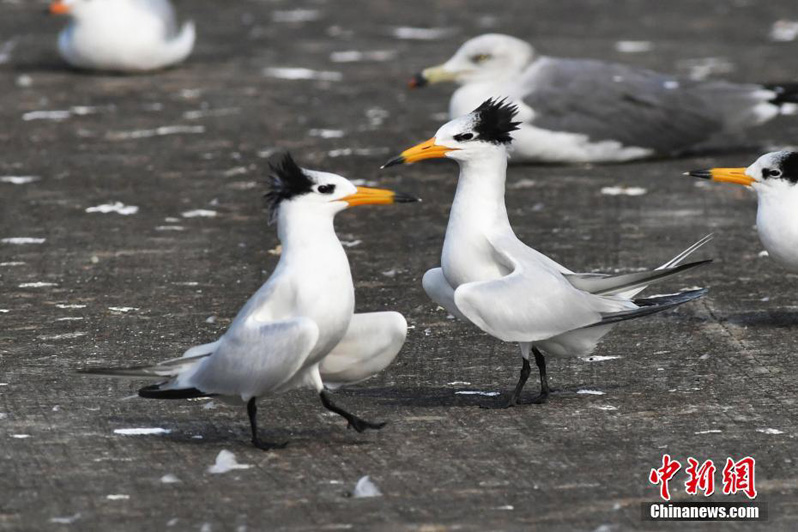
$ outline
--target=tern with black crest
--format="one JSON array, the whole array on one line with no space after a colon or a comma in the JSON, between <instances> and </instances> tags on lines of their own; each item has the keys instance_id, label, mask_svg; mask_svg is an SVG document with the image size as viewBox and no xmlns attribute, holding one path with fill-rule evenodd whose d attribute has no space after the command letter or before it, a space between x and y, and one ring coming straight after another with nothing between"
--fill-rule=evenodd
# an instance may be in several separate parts
<instances>
[{"instance_id":1,"label":"tern with black crest","mask_svg":"<svg viewBox=\"0 0 798 532\"><path fill-rule=\"evenodd\" d=\"M434 158L450 158L458 163L460 172L443 245L440 267L427 271L421 283L428 296L458 318L475 325L485 332L503 341L518 343L523 365L518 383L503 408L520 403L521 392L530 373L529 355L533 354L540 373L541 393L530 402L544 402L550 394L544 354L559 356L586 356L594 350L599 340L621 321L652 314L699 298L706 293L705 289L686 290L670 295L636 298L637 294L651 284L710 262L680 263L711 239L705 237L660 267L652 270L618 275L573 272L519 240L510 225L504 199L508 151L512 139L511 135L518 127L516 107L503 101L488 100L471 113L447 123L429 140L405 151L384 165L389 166Z\"/></svg>"},{"instance_id":2,"label":"tern with black crest","mask_svg":"<svg viewBox=\"0 0 798 532\"><path fill-rule=\"evenodd\" d=\"M756 224L759 237L770 257L787 270L798 273L798 152L790 151L778 151L763 155L747 168L718 168L691 171L686 174L699 178L732 183L752 188L757 194L758 204Z\"/></svg>"},{"instance_id":3,"label":"tern with black crest","mask_svg":"<svg viewBox=\"0 0 798 532\"><path fill-rule=\"evenodd\" d=\"M486 34L468 40L446 63L423 70L412 79L411 87L450 81L461 85L450 98L449 111L451 119L467 114L487 98L499 95L508 96L518 107L519 128L513 134L512 162L577 163L606 163L675 155L696 149L719 135L738 132L772 119L798 102L798 84L742 84L723 81L694 81L633 66L588 59L561 58L542 55L526 42L508 35Z\"/></svg>"},{"instance_id":4,"label":"tern with black crest","mask_svg":"<svg viewBox=\"0 0 798 532\"><path fill-rule=\"evenodd\" d=\"M99 375L160 378L160 383L144 387L139 392L140 397L158 399L178 399L218 396L228 402L246 405L251 427L253 444L263 450L278 446L260 440L257 429L257 398L300 388L311 388L318 394L325 408L344 417L354 430L379 429L385 424L366 421L336 405L326 389L359 382L386 368L395 358L405 341L407 326L404 317L395 311L354 314L355 304L354 288L347 256L335 233L333 221L336 214L352 206L374 204L379 205L419 201L413 197L388 190L358 187L339 175L300 168L286 153L272 167L270 189L267 195L282 247L281 257L272 275L244 306L223 336L212 343L191 348L181 357L146 367L111 369L92 369L84 372Z\"/></svg>"}]
</instances>

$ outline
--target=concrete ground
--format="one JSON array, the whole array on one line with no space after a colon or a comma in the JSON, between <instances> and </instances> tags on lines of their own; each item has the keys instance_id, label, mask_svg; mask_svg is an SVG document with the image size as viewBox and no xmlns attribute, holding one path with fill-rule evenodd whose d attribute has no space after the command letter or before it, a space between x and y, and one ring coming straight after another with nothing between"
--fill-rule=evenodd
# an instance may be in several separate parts
<instances>
[{"instance_id":1,"label":"concrete ground","mask_svg":"<svg viewBox=\"0 0 798 532\"><path fill-rule=\"evenodd\" d=\"M798 529L797 375L795 278L759 254L753 195L736 186L695 182L680 175L693 167L748 165L761 150L753 146L695 158L601 167L513 167L507 206L520 237L576 270L631 269L659 264L710 231L717 239L702 255L716 258L714 264L662 287L709 286L709 297L652 318L621 324L598 348L604 360L550 359L550 379L559 392L545 405L498 411L477 408L492 398L457 391L508 391L520 369L516 349L452 320L426 298L419 283L425 270L436 265L457 173L450 161L378 170L387 157L432 135L442 121L450 88L408 92L404 82L416 69L445 60L464 39L486 31L502 31L533 41L543 53L617 60L686 75L709 64L712 75L742 81L796 80L798 42L773 42L768 35L777 19L798 19L793 0L425 1L181 1L177 6L199 24L199 45L186 65L157 75L133 77L85 75L64 68L53 47L61 22L41 15L45 2L0 2L0 176L36 176L27 184L0 183L0 238L45 238L43 244L0 244L0 530L518 530L539 529L600 531L664 528L641 520L641 503L659 499L647 476L666 451L679 460L755 456L759 500L770 505L768 523L709 525L706 529ZM296 392L261 402L261 422L266 438L291 442L284 450L265 453L252 448L244 411L210 402L125 400L144 382L89 378L73 373L81 367L150 364L216 338L277 263L275 227L268 226L261 199L267 156L275 148L290 148L301 164L421 195L423 204L353 210L340 216L336 227L348 243L360 311L394 309L405 314L412 329L397 362L377 378L338 394L338 401L365 417L390 422L380 433L356 434L323 409L312 392ZM751 132L744 144L790 144L798 134L798 118L784 118ZM327 72L324 80L285 80L264 71L274 67L298 67ZM223 449L251 467L217 475L207 472ZM359 500L346 496L368 474L385 495ZM649 52L621 54L614 46L623 40L653 42ZM354 62L333 62L331 52L386 51ZM643 196L608 196L601 189L615 185L643 187ZM86 212L116 202L139 208L135 214ZM164 428L170 433L132 436L114 433L129 428ZM410 36L429 40L397 38L397 27L442 29ZM699 500L684 494L681 471L672 485L677 501ZM196 210L213 211L216 217L186 215ZM740 500L717 494L713 501Z\"/></svg>"}]
</instances>

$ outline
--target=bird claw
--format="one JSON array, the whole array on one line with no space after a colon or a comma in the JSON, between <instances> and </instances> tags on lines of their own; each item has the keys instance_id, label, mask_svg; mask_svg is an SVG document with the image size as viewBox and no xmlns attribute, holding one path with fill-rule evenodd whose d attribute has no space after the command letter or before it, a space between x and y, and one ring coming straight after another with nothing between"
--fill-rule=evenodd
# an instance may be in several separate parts
<instances>
[{"instance_id":1,"label":"bird claw","mask_svg":"<svg viewBox=\"0 0 798 532\"><path fill-rule=\"evenodd\" d=\"M257 439L253 439L252 444L257 448L264 451L267 451L285 448L288 444L288 442L279 443L275 443L267 442Z\"/></svg>"},{"instance_id":2,"label":"bird claw","mask_svg":"<svg viewBox=\"0 0 798 532\"><path fill-rule=\"evenodd\" d=\"M368 429L375 430L379 430L383 428L388 422L370 422L354 416L350 419L348 419L348 423L347 428L356 430L359 433L361 433Z\"/></svg>"}]
</instances>

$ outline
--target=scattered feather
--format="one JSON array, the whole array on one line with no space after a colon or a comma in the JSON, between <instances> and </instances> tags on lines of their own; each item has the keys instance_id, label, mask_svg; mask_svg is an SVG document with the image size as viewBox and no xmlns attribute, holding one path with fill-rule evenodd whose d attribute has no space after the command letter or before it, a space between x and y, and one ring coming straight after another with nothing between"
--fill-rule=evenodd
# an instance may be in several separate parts
<instances>
[{"instance_id":1,"label":"scattered feather","mask_svg":"<svg viewBox=\"0 0 798 532\"><path fill-rule=\"evenodd\" d=\"M110 132L105 135L108 140L132 140L179 134L201 134L206 132L205 126L172 125L174 126L164 126L153 129L115 132Z\"/></svg>"},{"instance_id":2,"label":"scattered feather","mask_svg":"<svg viewBox=\"0 0 798 532\"><path fill-rule=\"evenodd\" d=\"M778 430L780 429L768 428L759 428L755 431L765 434L773 435L777 435L784 434L784 431Z\"/></svg>"},{"instance_id":3,"label":"scattered feather","mask_svg":"<svg viewBox=\"0 0 798 532\"><path fill-rule=\"evenodd\" d=\"M454 393L457 395L476 395L481 396L492 397L499 396L501 392L490 391L468 390L461 390Z\"/></svg>"},{"instance_id":4,"label":"scattered feather","mask_svg":"<svg viewBox=\"0 0 798 532\"><path fill-rule=\"evenodd\" d=\"M58 286L57 283L45 282L30 282L28 283L23 283L19 285L19 288L36 288L53 287Z\"/></svg>"},{"instance_id":5,"label":"scattered feather","mask_svg":"<svg viewBox=\"0 0 798 532\"><path fill-rule=\"evenodd\" d=\"M606 392L601 391L597 390L587 389L581 389L576 392L577 394L590 395L606 395Z\"/></svg>"},{"instance_id":6,"label":"scattered feather","mask_svg":"<svg viewBox=\"0 0 798 532\"><path fill-rule=\"evenodd\" d=\"M171 429L157 428L125 428L121 429L115 429L114 432L115 434L124 435L157 435L168 434L172 432Z\"/></svg>"},{"instance_id":7,"label":"scattered feather","mask_svg":"<svg viewBox=\"0 0 798 532\"><path fill-rule=\"evenodd\" d=\"M27 184L40 180L40 178L35 176L0 176L0 182L12 184L16 185L20 185Z\"/></svg>"},{"instance_id":8,"label":"scattered feather","mask_svg":"<svg viewBox=\"0 0 798 532\"><path fill-rule=\"evenodd\" d=\"M340 72L328 71L317 71L305 68L283 67L270 67L263 70L264 76L280 79L291 80L307 80L330 81L340 81L344 78Z\"/></svg>"},{"instance_id":9,"label":"scattered feather","mask_svg":"<svg viewBox=\"0 0 798 532\"><path fill-rule=\"evenodd\" d=\"M450 28L428 28L406 27L397 27L392 30L392 34L395 38L409 40L438 40L449 36L453 34L454 30Z\"/></svg>"},{"instance_id":10,"label":"scattered feather","mask_svg":"<svg viewBox=\"0 0 798 532\"><path fill-rule=\"evenodd\" d=\"M798 37L798 21L782 20L778 20L773 25L770 32L770 40L777 42L788 42L796 40Z\"/></svg>"},{"instance_id":11,"label":"scattered feather","mask_svg":"<svg viewBox=\"0 0 798 532\"><path fill-rule=\"evenodd\" d=\"M252 467L250 464L241 464L236 461L235 455L231 452L226 450L221 450L217 456L215 464L207 469L210 474L222 474L233 470L248 469Z\"/></svg>"},{"instance_id":12,"label":"scattered feather","mask_svg":"<svg viewBox=\"0 0 798 532\"><path fill-rule=\"evenodd\" d=\"M81 513L77 513L73 515L68 517L53 517L49 519L49 523L58 524L70 525L78 521L81 517Z\"/></svg>"},{"instance_id":13,"label":"scattered feather","mask_svg":"<svg viewBox=\"0 0 798 532\"><path fill-rule=\"evenodd\" d=\"M172 474L166 474L160 478L160 482L165 484L169 484L180 483L181 481L176 475Z\"/></svg>"},{"instance_id":14,"label":"scattered feather","mask_svg":"<svg viewBox=\"0 0 798 532\"><path fill-rule=\"evenodd\" d=\"M106 496L106 499L111 500L126 500L130 499L130 495L124 494L110 494Z\"/></svg>"},{"instance_id":15,"label":"scattered feather","mask_svg":"<svg viewBox=\"0 0 798 532\"><path fill-rule=\"evenodd\" d=\"M633 196L640 196L646 194L647 192L646 188L637 187L611 186L613 187L603 187L601 190L601 194L605 195L616 196L620 195Z\"/></svg>"},{"instance_id":16,"label":"scattered feather","mask_svg":"<svg viewBox=\"0 0 798 532\"><path fill-rule=\"evenodd\" d=\"M619 41L615 43L615 50L622 53L642 53L651 51L654 47L652 42L648 41Z\"/></svg>"},{"instance_id":17,"label":"scattered feather","mask_svg":"<svg viewBox=\"0 0 798 532\"><path fill-rule=\"evenodd\" d=\"M373 61L380 62L392 60L396 57L396 52L392 50L379 50L363 52L353 50L349 51L341 51L331 53L330 58L331 61L337 63L345 63L367 61Z\"/></svg>"},{"instance_id":18,"label":"scattered feather","mask_svg":"<svg viewBox=\"0 0 798 532\"><path fill-rule=\"evenodd\" d=\"M101 214L116 213L122 215L129 215L136 214L139 210L139 206L126 205L118 201L110 204L105 204L93 207L90 207L85 210L86 213L103 213Z\"/></svg>"},{"instance_id":19,"label":"scattered feather","mask_svg":"<svg viewBox=\"0 0 798 532\"><path fill-rule=\"evenodd\" d=\"M183 218L190 218L203 217L212 218L217 216L217 212L212 210L202 209L198 209L194 210L188 211L182 213Z\"/></svg>"},{"instance_id":20,"label":"scattered feather","mask_svg":"<svg viewBox=\"0 0 798 532\"><path fill-rule=\"evenodd\" d=\"M46 241L46 238L20 237L3 238L1 243L16 245L42 244Z\"/></svg>"},{"instance_id":21,"label":"scattered feather","mask_svg":"<svg viewBox=\"0 0 798 532\"><path fill-rule=\"evenodd\" d=\"M352 493L352 498L360 498L379 497L383 495L380 490L367 474L359 479Z\"/></svg>"}]
</instances>

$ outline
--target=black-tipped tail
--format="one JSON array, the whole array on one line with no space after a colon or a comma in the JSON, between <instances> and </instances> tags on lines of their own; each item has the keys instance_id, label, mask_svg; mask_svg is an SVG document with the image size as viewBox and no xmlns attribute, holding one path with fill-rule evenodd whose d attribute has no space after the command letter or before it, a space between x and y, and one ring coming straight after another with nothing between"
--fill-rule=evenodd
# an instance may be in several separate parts
<instances>
[{"instance_id":1,"label":"black-tipped tail","mask_svg":"<svg viewBox=\"0 0 798 532\"><path fill-rule=\"evenodd\" d=\"M601 321L587 327L592 327L606 325L650 315L666 310L699 298L703 296L708 292L708 288L700 288L702 289L688 290L675 294L664 295L632 300L639 308L631 310L605 315Z\"/></svg>"},{"instance_id":2,"label":"black-tipped tail","mask_svg":"<svg viewBox=\"0 0 798 532\"><path fill-rule=\"evenodd\" d=\"M162 383L144 387L140 389L138 393L141 398L170 400L173 399L189 399L205 397L212 397L217 394L207 394L195 388L177 389L161 389L161 386L166 383Z\"/></svg>"},{"instance_id":3,"label":"black-tipped tail","mask_svg":"<svg viewBox=\"0 0 798 532\"><path fill-rule=\"evenodd\" d=\"M769 102L776 105L780 105L789 103L798 104L798 83L772 83L764 85L765 88L776 93L776 96Z\"/></svg>"}]
</instances>

